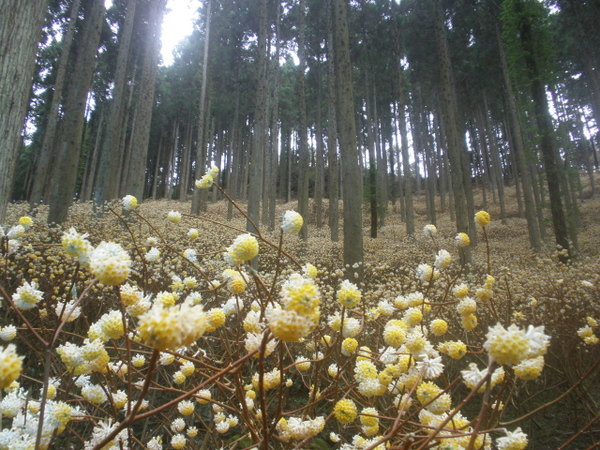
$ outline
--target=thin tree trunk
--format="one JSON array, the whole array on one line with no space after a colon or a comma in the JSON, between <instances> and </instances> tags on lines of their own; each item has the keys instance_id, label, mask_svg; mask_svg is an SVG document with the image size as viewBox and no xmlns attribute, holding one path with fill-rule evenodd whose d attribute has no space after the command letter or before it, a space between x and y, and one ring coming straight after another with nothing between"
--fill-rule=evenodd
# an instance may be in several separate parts
<instances>
[{"instance_id":1,"label":"thin tree trunk","mask_svg":"<svg viewBox=\"0 0 600 450\"><path fill-rule=\"evenodd\" d=\"M327 139L328 167L328 184L329 206L328 214L329 216L328 224L330 229L330 237L333 242L339 241L339 210L338 206L339 198L339 169L337 153L337 138L336 97L336 89L334 59L333 24L333 6L330 0L327 5L328 33L327 43L328 91L328 127L327 131L328 135Z\"/></svg>"},{"instance_id":2,"label":"thin tree trunk","mask_svg":"<svg viewBox=\"0 0 600 450\"><path fill-rule=\"evenodd\" d=\"M205 0L205 34L203 54L203 62L202 67L200 100L198 124L198 131L196 145L195 170L195 178L198 179L204 174L205 166L205 143L204 138L206 117L206 100L208 76L208 58L209 48L211 44L210 38L211 30L211 14L212 0ZM194 189L192 198L191 213L198 215L203 208L204 190Z\"/></svg>"},{"instance_id":3,"label":"thin tree trunk","mask_svg":"<svg viewBox=\"0 0 600 450\"><path fill-rule=\"evenodd\" d=\"M298 101L299 119L298 130L300 141L299 156L298 197L298 211L304 219L304 224L300 231L300 237L305 240L308 236L308 212L309 184L308 175L310 162L307 135L307 121L305 84L306 52L305 0L299 0L300 15L299 26L298 55L299 60L298 77Z\"/></svg>"},{"instance_id":4,"label":"thin tree trunk","mask_svg":"<svg viewBox=\"0 0 600 450\"><path fill-rule=\"evenodd\" d=\"M378 220L377 189L377 172L375 152L375 141L373 121L373 107L371 97L371 93L368 70L365 70L365 86L367 110L365 125L367 132L367 145L369 165L368 171L367 192L367 196L369 200L370 210L370 238L377 238Z\"/></svg>"},{"instance_id":5,"label":"thin tree trunk","mask_svg":"<svg viewBox=\"0 0 600 450\"><path fill-rule=\"evenodd\" d=\"M88 157L88 162L85 169L85 176L82 182L81 201L89 201L91 197L99 159L100 148L104 125L105 115L103 106L99 106L99 118L94 141L94 144L90 151L92 153Z\"/></svg>"},{"instance_id":6,"label":"thin tree trunk","mask_svg":"<svg viewBox=\"0 0 600 450\"><path fill-rule=\"evenodd\" d=\"M376 157L377 170L376 185L376 195L378 210L378 226L379 228L385 225L385 218L387 210L387 159L382 150L380 123L378 115L377 96L375 86L373 86L373 118L372 129L374 134L374 138Z\"/></svg>"},{"instance_id":7,"label":"thin tree trunk","mask_svg":"<svg viewBox=\"0 0 600 450\"><path fill-rule=\"evenodd\" d=\"M324 183L324 158L322 120L322 96L320 68L320 54L317 61L317 84L316 113L315 135L316 143L315 166L315 190L314 195L315 199L316 221L317 228L321 228L323 224L323 205Z\"/></svg>"},{"instance_id":8,"label":"thin tree trunk","mask_svg":"<svg viewBox=\"0 0 600 450\"><path fill-rule=\"evenodd\" d=\"M409 155L406 118L406 105L407 107L405 84L404 71L400 64L398 66L398 102L397 115L398 127L400 135L400 144L402 155L405 214L406 234L409 236L414 236L415 231L413 193L412 194L413 184Z\"/></svg>"},{"instance_id":9,"label":"thin tree trunk","mask_svg":"<svg viewBox=\"0 0 600 450\"><path fill-rule=\"evenodd\" d=\"M254 131L252 139L252 152L249 167L248 214L249 218L246 225L248 231L255 232L259 231L254 227L259 225L260 203L262 195L262 186L264 167L264 147L266 142L268 113L267 104L268 99L267 78L267 48L269 43L268 32L267 0L260 0L259 9L259 24L257 44L258 48L257 69L258 74L254 110Z\"/></svg>"},{"instance_id":10,"label":"thin tree trunk","mask_svg":"<svg viewBox=\"0 0 600 450\"><path fill-rule=\"evenodd\" d=\"M442 99L444 115L445 130L448 146L448 152L454 197L454 203L457 231L469 233L470 229L469 224L469 210L467 199L466 188L464 184L469 174L464 175L463 155L462 128L458 114L458 108L446 33L445 23L439 0L433 0L435 32L438 55L440 62L440 74L442 83ZM471 259L470 247L465 247L461 253L461 259L463 263L469 263ZM474 233L470 233L471 239L475 238Z\"/></svg>"},{"instance_id":11,"label":"thin tree trunk","mask_svg":"<svg viewBox=\"0 0 600 450\"><path fill-rule=\"evenodd\" d=\"M187 201L187 195L190 183L190 173L191 169L190 165L191 161L192 145L193 121L193 116L191 113L186 124L186 139L185 137L183 160L181 169L179 198L181 202Z\"/></svg>"},{"instance_id":12,"label":"thin tree trunk","mask_svg":"<svg viewBox=\"0 0 600 450\"><path fill-rule=\"evenodd\" d=\"M161 165L161 161L162 153L164 146L164 140L161 132L161 135L159 139L158 150L155 163L154 174L153 178L152 191L151 195L153 200L157 199L158 190L159 182L159 174Z\"/></svg>"}]
</instances>

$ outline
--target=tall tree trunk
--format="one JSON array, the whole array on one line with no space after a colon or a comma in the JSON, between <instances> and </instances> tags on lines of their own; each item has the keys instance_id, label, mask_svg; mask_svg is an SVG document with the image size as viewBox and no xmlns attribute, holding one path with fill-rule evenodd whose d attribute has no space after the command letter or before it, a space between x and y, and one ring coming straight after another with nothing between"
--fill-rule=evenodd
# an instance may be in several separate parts
<instances>
[{"instance_id":1,"label":"tall tree trunk","mask_svg":"<svg viewBox=\"0 0 600 450\"><path fill-rule=\"evenodd\" d=\"M427 200L428 216L432 224L437 224L436 210L435 207L436 185L436 180L438 179L435 166L434 151L434 147L429 130L428 114L422 111L420 129L422 134L422 138L424 142L424 150L425 164L427 172L427 179L426 183L427 187Z\"/></svg>"},{"instance_id":2,"label":"tall tree trunk","mask_svg":"<svg viewBox=\"0 0 600 450\"><path fill-rule=\"evenodd\" d=\"M409 155L408 145L406 117L406 96L404 70L398 62L398 99L397 118L400 137L400 144L402 155L404 196L406 233L409 236L414 236L415 231L414 214L414 208L412 190L412 178Z\"/></svg>"},{"instance_id":3,"label":"tall tree trunk","mask_svg":"<svg viewBox=\"0 0 600 450\"><path fill-rule=\"evenodd\" d=\"M259 24L257 44L258 49L257 64L257 83L254 110L254 132L252 138L252 152L249 163L248 212L249 219L246 225L248 231L255 232L259 231L254 226L259 224L260 202L262 195L262 186L264 167L264 148L267 136L268 109L267 105L268 99L267 76L267 53L269 41L268 36L268 19L267 0L260 0L259 9Z\"/></svg>"},{"instance_id":4,"label":"tall tree trunk","mask_svg":"<svg viewBox=\"0 0 600 450\"><path fill-rule=\"evenodd\" d=\"M50 197L50 208L48 218L48 223L62 223L67 217L69 206L71 205L76 185L81 148L87 98L90 89L95 68L97 50L103 23L105 9L103 0L89 0L83 4L87 6L84 23L81 32L81 45L76 48L76 55L74 61L74 67L78 69L73 72L66 95L63 119L61 125L57 147L58 151L58 161Z\"/></svg>"},{"instance_id":5,"label":"tall tree trunk","mask_svg":"<svg viewBox=\"0 0 600 450\"><path fill-rule=\"evenodd\" d=\"M568 237L568 230L561 196L560 177L564 175L560 171L554 139L554 131L546 97L546 90L541 78L542 75L536 59L534 39L530 22L527 17L523 17L520 26L520 35L521 43L525 52L525 62L529 73L531 93L534 105L535 117L540 135L540 146L543 158L550 201L551 216L556 243L567 251L566 255L561 253L558 258L565 263L570 257L570 245ZM521 11L521 5L517 3L517 12Z\"/></svg>"},{"instance_id":6,"label":"tall tree trunk","mask_svg":"<svg viewBox=\"0 0 600 450\"><path fill-rule=\"evenodd\" d=\"M161 159L164 146L164 141L162 132L158 141L158 149L155 162L153 178L152 183L151 196L153 200L156 200L158 195L159 180L161 164Z\"/></svg>"},{"instance_id":7,"label":"tall tree trunk","mask_svg":"<svg viewBox=\"0 0 600 450\"><path fill-rule=\"evenodd\" d=\"M52 161L55 157L55 142L57 126L60 120L59 113L59 109L62 102L64 86L75 28L80 7L81 0L74 0L71 6L69 21L67 28L61 43L61 54L58 63L55 83L53 91L51 104L48 114L43 140L37 165L36 172L30 197L30 203L32 207L36 205L42 200L50 182L48 175L51 173Z\"/></svg>"},{"instance_id":8,"label":"tall tree trunk","mask_svg":"<svg viewBox=\"0 0 600 450\"><path fill-rule=\"evenodd\" d=\"M181 170L181 177L179 197L181 202L187 201L187 196L190 184L191 161L193 126L193 116L191 112L186 123L186 139L185 137L183 160Z\"/></svg>"},{"instance_id":9,"label":"tall tree trunk","mask_svg":"<svg viewBox=\"0 0 600 450\"><path fill-rule=\"evenodd\" d=\"M440 73L442 88L442 96L444 127L447 140L453 191L457 231L470 233L473 240L475 230L469 230L469 209L467 203L467 197L464 183L465 179L463 161L464 146L462 128L459 114L446 33L445 22L439 0L433 0L434 12L434 25L438 56L440 63ZM471 261L470 248L466 246L461 253L461 259L464 264Z\"/></svg>"},{"instance_id":10,"label":"tall tree trunk","mask_svg":"<svg viewBox=\"0 0 600 450\"><path fill-rule=\"evenodd\" d=\"M172 179L175 172L175 167L176 163L178 146L179 140L180 129L180 124L178 119L173 121L172 137L172 141L170 142L167 166L165 173L165 198L169 200L173 199L173 181Z\"/></svg>"},{"instance_id":11,"label":"tall tree trunk","mask_svg":"<svg viewBox=\"0 0 600 450\"><path fill-rule=\"evenodd\" d=\"M385 225L385 218L387 210L388 193L387 186L387 158L382 149L382 136L378 114L377 96L375 86L373 88L373 128L375 144L377 171L376 188L378 211L378 227L381 227Z\"/></svg>"},{"instance_id":12,"label":"tall tree trunk","mask_svg":"<svg viewBox=\"0 0 600 450\"><path fill-rule=\"evenodd\" d=\"M267 216L263 218L267 224L270 230L275 230L277 186L277 182L279 151L279 96L281 80L280 67L279 63L281 43L280 34L282 9L282 5L277 5L275 31L274 37L275 43L275 50L270 67L271 74L267 76L273 80L272 86L270 103L271 107L270 122L269 159L268 176L269 174L268 194L265 199Z\"/></svg>"},{"instance_id":13,"label":"tall tree trunk","mask_svg":"<svg viewBox=\"0 0 600 450\"><path fill-rule=\"evenodd\" d=\"M479 113L483 128L482 132L484 137L487 136L489 140L489 145L492 173L498 193L498 197L500 208L500 216L502 224L506 224L506 208L503 171L498 143L498 136L491 125L487 114L488 108L487 94L484 93L484 97L483 108L479 108Z\"/></svg>"},{"instance_id":14,"label":"tall tree trunk","mask_svg":"<svg viewBox=\"0 0 600 450\"><path fill-rule=\"evenodd\" d=\"M505 92L508 105L508 109L513 147L513 152L520 176L521 180L529 240L532 248L538 253L541 249L541 238L539 230L540 225L537 220L535 200L534 200L532 183L527 171L527 161L520 120L513 88L509 75L508 64L499 28L496 23L495 30L496 38L500 59ZM515 183L519 182L515 176Z\"/></svg>"},{"instance_id":15,"label":"tall tree trunk","mask_svg":"<svg viewBox=\"0 0 600 450\"><path fill-rule=\"evenodd\" d=\"M231 150L231 157L229 169L228 184L228 189L230 194L233 198L237 198L239 194L239 187L241 175L241 162L243 153L241 148L240 99L240 93L239 88L236 87L234 112L232 120L231 131L231 138L230 142ZM228 202L227 220L230 221L233 217L233 202ZM236 77L239 77L239 72L238 70Z\"/></svg>"},{"instance_id":16,"label":"tall tree trunk","mask_svg":"<svg viewBox=\"0 0 600 450\"><path fill-rule=\"evenodd\" d=\"M373 112L373 107L371 97L371 93L368 70L365 70L365 90L367 98L367 113L365 122L365 126L367 130L367 144L369 164L367 187L367 195L369 200L370 210L370 238L377 238L378 220L377 189L377 172L375 152L375 144Z\"/></svg>"},{"instance_id":17,"label":"tall tree trunk","mask_svg":"<svg viewBox=\"0 0 600 450\"><path fill-rule=\"evenodd\" d=\"M298 130L300 141L299 155L298 196L298 211L304 219L304 224L300 231L300 237L307 240L308 234L308 215L309 181L308 176L310 161L307 134L307 121L305 83L306 55L306 47L305 0L299 0L300 13L299 28L298 53L299 62L298 75L298 99L299 119Z\"/></svg>"},{"instance_id":18,"label":"tall tree trunk","mask_svg":"<svg viewBox=\"0 0 600 450\"><path fill-rule=\"evenodd\" d=\"M104 105L99 105L94 114L97 114L97 119L95 120L94 131L90 138L93 137L93 145L89 144L89 148L81 186L80 201L89 201L91 197L99 156L102 133L104 127L105 111Z\"/></svg>"},{"instance_id":19,"label":"tall tree trunk","mask_svg":"<svg viewBox=\"0 0 600 450\"><path fill-rule=\"evenodd\" d=\"M328 117L327 140L328 169L328 184L329 206L328 212L329 218L328 223L330 230L330 237L333 242L339 241L339 210L338 206L339 198L339 169L337 153L337 133L336 102L336 89L334 60L333 23L333 6L330 0L327 5L328 32L327 43L328 93Z\"/></svg>"},{"instance_id":20,"label":"tall tree trunk","mask_svg":"<svg viewBox=\"0 0 600 450\"><path fill-rule=\"evenodd\" d=\"M322 99L321 76L320 54L317 59L317 84L316 113L315 135L316 143L315 166L315 192L314 192L316 216L316 224L317 228L321 228L323 224L323 205L324 183L324 153L322 119Z\"/></svg>"},{"instance_id":21,"label":"tall tree trunk","mask_svg":"<svg viewBox=\"0 0 600 450\"><path fill-rule=\"evenodd\" d=\"M128 168L126 185L128 193L135 196L139 199L143 199L146 176L147 157L153 108L154 104L155 82L160 50L160 33L166 0L153 0L149 6L150 10L142 61L139 81L139 85L135 107L136 112L132 126L131 143L131 160Z\"/></svg>"},{"instance_id":22,"label":"tall tree trunk","mask_svg":"<svg viewBox=\"0 0 600 450\"><path fill-rule=\"evenodd\" d=\"M355 124L353 87L352 82L352 68L350 60L347 12L347 0L333 0L333 14L336 91L337 119L341 153L342 169L342 179L344 218L344 263L351 267L355 264L360 264L356 270L350 269L350 273L356 272L362 280L363 266L362 203L362 189Z\"/></svg>"},{"instance_id":23,"label":"tall tree trunk","mask_svg":"<svg viewBox=\"0 0 600 450\"><path fill-rule=\"evenodd\" d=\"M16 163L21 141L21 132L24 125L34 69L37 44L41 34L42 21L47 4L47 0L31 0L24 2L17 0L0 0L0 69L0 136L0 223L4 222L7 206L10 200Z\"/></svg>"},{"instance_id":24,"label":"tall tree trunk","mask_svg":"<svg viewBox=\"0 0 600 450\"><path fill-rule=\"evenodd\" d=\"M127 87L127 71L134 24L135 20L138 0L128 0L123 30L119 39L119 46L117 57L113 90L111 94L112 99L110 104L105 134L101 148L97 179L94 196L95 202L98 205L107 200L114 198L118 195L119 178L117 178L122 157L122 138L126 131L126 107L129 97L125 95Z\"/></svg>"},{"instance_id":25,"label":"tall tree trunk","mask_svg":"<svg viewBox=\"0 0 600 450\"><path fill-rule=\"evenodd\" d=\"M208 76L208 56L210 44L211 24L211 14L212 0L205 0L205 8L206 12L205 19L205 33L202 70L201 79L201 87L199 108L198 129L196 144L195 167L195 178L198 179L204 175L205 165L205 147L204 136L206 120L206 99ZM204 198L204 190L194 189L192 198L191 213L198 215L203 208Z\"/></svg>"}]
</instances>

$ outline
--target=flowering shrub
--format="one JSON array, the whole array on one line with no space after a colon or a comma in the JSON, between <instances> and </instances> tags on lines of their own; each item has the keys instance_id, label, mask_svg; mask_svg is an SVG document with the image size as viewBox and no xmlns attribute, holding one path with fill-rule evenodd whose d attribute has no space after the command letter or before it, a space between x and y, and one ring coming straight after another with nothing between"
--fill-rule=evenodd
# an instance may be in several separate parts
<instances>
[{"instance_id":1,"label":"flowering shrub","mask_svg":"<svg viewBox=\"0 0 600 450\"><path fill-rule=\"evenodd\" d=\"M466 233L455 234L427 224L420 241L408 248L403 262L366 261L364 281L355 278L355 266L342 269L320 257L297 261L297 233L306 221L292 210L282 215L280 245L276 234L243 232L235 221L223 230L215 213L196 218L171 209L173 204L145 205L129 195L121 201L128 217L116 213L89 226L46 229L27 216L6 232L0 228L0 295L6 320L0 329L0 357L1 415L0 448L56 448L60 443L81 448L232 448L309 447L313 441L341 449L392 448L525 448L532 437L528 427L531 414L567 400L573 390L583 397L599 366L598 345L598 273L546 260L544 264L563 277L529 286L530 277L518 278L494 258L494 222L486 211L477 212L477 223L486 229L486 249L472 268L461 267L457 253L472 240ZM558 393L545 391L556 372L570 376L569 387ZM214 169L197 182L197 188L219 188ZM570 312L579 311L568 325L556 312ZM576 375L565 358L580 358ZM570 434L575 439L583 436L583 428Z\"/></svg>"}]
</instances>

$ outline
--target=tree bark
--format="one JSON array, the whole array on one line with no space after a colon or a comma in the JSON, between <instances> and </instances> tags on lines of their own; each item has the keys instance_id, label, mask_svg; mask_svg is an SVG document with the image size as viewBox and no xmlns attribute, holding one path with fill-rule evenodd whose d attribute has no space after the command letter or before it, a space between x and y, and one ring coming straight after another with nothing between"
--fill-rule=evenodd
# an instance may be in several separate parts
<instances>
[{"instance_id":1,"label":"tree bark","mask_svg":"<svg viewBox=\"0 0 600 450\"><path fill-rule=\"evenodd\" d=\"M330 237L333 242L339 241L339 210L338 206L339 198L339 169L337 153L337 138L336 97L336 89L334 59L335 59L333 36L333 14L331 1L329 1L327 7L328 31L327 45L328 89L328 124L327 135L328 172L329 218L328 223L330 230Z\"/></svg>"},{"instance_id":2,"label":"tree bark","mask_svg":"<svg viewBox=\"0 0 600 450\"><path fill-rule=\"evenodd\" d=\"M97 205L118 195L119 178L117 178L122 157L122 137L126 132L126 106L129 98L125 94L127 87L127 69L138 0L128 0L123 30L119 39L119 47L117 55L116 68L114 80L114 85L111 95L112 99L110 103L105 135L102 144L99 163L97 181L95 187L94 200Z\"/></svg>"},{"instance_id":3,"label":"tree bark","mask_svg":"<svg viewBox=\"0 0 600 450\"><path fill-rule=\"evenodd\" d=\"M264 167L264 148L267 136L267 115L268 111L267 104L268 99L267 76L268 25L267 0L260 0L259 9L259 24L257 44L258 49L257 62L257 83L254 110L254 132L252 138L252 152L249 163L248 213L249 218L246 225L248 231L255 232L259 231L254 227L259 225L260 203L262 195L262 186Z\"/></svg>"},{"instance_id":4,"label":"tree bark","mask_svg":"<svg viewBox=\"0 0 600 450\"><path fill-rule=\"evenodd\" d=\"M61 43L61 54L58 63L56 77L52 97L51 105L49 110L41 149L36 169L36 175L34 179L32 190L30 197L30 204L33 208L42 200L50 182L48 175L51 174L52 160L56 158L55 149L56 151L55 142L57 126L60 120L59 113L59 108L62 102L65 81L75 28L80 7L81 0L74 0L71 6L69 21L64 37Z\"/></svg>"},{"instance_id":5,"label":"tree bark","mask_svg":"<svg viewBox=\"0 0 600 450\"><path fill-rule=\"evenodd\" d=\"M154 100L156 75L160 50L160 33L166 0L153 0L149 6L149 18L145 35L144 53L141 66L138 91L134 108L136 112L132 126L131 143L131 157L127 174L127 193L135 196L141 201L144 197L147 157Z\"/></svg>"},{"instance_id":6,"label":"tree bark","mask_svg":"<svg viewBox=\"0 0 600 450\"><path fill-rule=\"evenodd\" d=\"M367 98L367 111L365 125L367 132L367 145L369 165L368 171L367 192L367 196L369 200L370 214L370 238L377 238L378 224L378 212L377 177L377 171L375 151L375 144L373 112L373 107L370 93L371 93L368 70L365 70L365 90Z\"/></svg>"},{"instance_id":7,"label":"tree bark","mask_svg":"<svg viewBox=\"0 0 600 450\"><path fill-rule=\"evenodd\" d=\"M314 193L316 217L316 224L317 228L321 228L323 224L323 206L324 184L324 153L322 121L322 98L320 54L317 59L317 84L316 113L315 135L316 143L315 166L315 189Z\"/></svg>"},{"instance_id":8,"label":"tree bark","mask_svg":"<svg viewBox=\"0 0 600 450\"><path fill-rule=\"evenodd\" d=\"M520 119L518 114L513 86L510 79L508 65L499 28L496 23L495 31L499 54L508 110L514 154L521 180L529 239L531 247L538 253L541 249L541 239L536 212L536 208L531 180L528 174L526 158ZM515 176L515 183L519 183L518 182Z\"/></svg>"},{"instance_id":9,"label":"tree bark","mask_svg":"<svg viewBox=\"0 0 600 450\"><path fill-rule=\"evenodd\" d=\"M406 234L413 237L415 232L414 213L414 207L412 191L412 177L409 157L407 131L406 116L406 96L404 71L398 62L398 99L397 118L400 137L400 144L402 155L403 177L402 179L404 195Z\"/></svg>"},{"instance_id":10,"label":"tree bark","mask_svg":"<svg viewBox=\"0 0 600 450\"><path fill-rule=\"evenodd\" d=\"M474 230L469 230L469 209L467 203L467 197L464 182L465 178L463 160L464 146L462 128L458 115L457 101L446 33L445 23L439 0L433 0L435 33L438 55L440 62L440 73L442 88L442 96L444 127L447 140L451 175L457 231L461 232L470 233L471 239L475 239ZM470 248L466 246L461 253L461 259L463 263L469 263L471 259Z\"/></svg>"},{"instance_id":11,"label":"tree bark","mask_svg":"<svg viewBox=\"0 0 600 450\"><path fill-rule=\"evenodd\" d=\"M299 0L300 12L298 50L299 65L298 70L298 99L299 119L298 130L300 143L299 154L298 197L298 212L304 219L304 224L300 231L300 237L304 240L308 238L308 210L309 184L308 175L310 162L307 135L307 121L305 83L306 55L306 36L305 13L305 0Z\"/></svg>"},{"instance_id":12,"label":"tree bark","mask_svg":"<svg viewBox=\"0 0 600 450\"><path fill-rule=\"evenodd\" d=\"M350 60L347 12L348 4L346 0L333 0L333 14L336 90L337 120L341 154L344 219L343 231L344 235L344 263L350 267L349 273L356 272L362 280L363 266L362 203L363 196L357 144L353 100L352 68ZM354 264L360 265L355 270L351 269Z\"/></svg>"},{"instance_id":13,"label":"tree bark","mask_svg":"<svg viewBox=\"0 0 600 450\"><path fill-rule=\"evenodd\" d=\"M37 44L41 33L42 21L47 3L47 0L31 0L24 2L17 0L0 0L0 69L0 136L0 223L4 222L7 206L10 200L16 163L21 140L21 132L24 125L34 69Z\"/></svg>"},{"instance_id":14,"label":"tree bark","mask_svg":"<svg viewBox=\"0 0 600 450\"><path fill-rule=\"evenodd\" d=\"M87 8L80 39L81 45L77 47L73 66L78 69L73 72L66 95L63 119L57 143L58 159L50 199L50 208L48 218L48 223L61 223L66 220L75 190L81 150L83 129L85 120L85 108L95 69L96 57L104 16L105 9L103 0L90 0L84 3Z\"/></svg>"},{"instance_id":15,"label":"tree bark","mask_svg":"<svg viewBox=\"0 0 600 450\"><path fill-rule=\"evenodd\" d=\"M205 33L202 70L201 79L201 86L198 125L198 131L196 144L195 171L195 178L198 179L204 175L205 165L205 147L204 136L206 117L206 97L208 77L208 56L210 44L211 24L211 14L212 0L205 0L206 15L205 20ZM203 190L194 189L192 200L191 211L192 214L199 214L201 209L204 198Z\"/></svg>"},{"instance_id":16,"label":"tree bark","mask_svg":"<svg viewBox=\"0 0 600 450\"><path fill-rule=\"evenodd\" d=\"M520 26L520 35L521 43L525 51L525 63L529 72L531 93L534 105L535 117L540 135L540 146L543 158L550 201L551 216L556 243L566 250L567 254L560 254L559 259L565 263L570 257L570 244L568 238L568 230L561 196L560 181L562 174L560 170L554 142L552 120L548 108L545 86L541 78L541 72L535 57L533 36L530 22L525 17Z\"/></svg>"}]
</instances>

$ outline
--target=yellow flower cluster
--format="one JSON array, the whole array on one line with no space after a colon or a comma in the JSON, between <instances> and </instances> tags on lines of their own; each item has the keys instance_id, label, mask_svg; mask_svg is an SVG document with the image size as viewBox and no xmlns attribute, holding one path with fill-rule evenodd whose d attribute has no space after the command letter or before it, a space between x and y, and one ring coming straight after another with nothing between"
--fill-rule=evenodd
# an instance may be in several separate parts
<instances>
[{"instance_id":1,"label":"yellow flower cluster","mask_svg":"<svg viewBox=\"0 0 600 450\"><path fill-rule=\"evenodd\" d=\"M459 248L463 248L469 246L471 242L468 234L463 232L461 232L456 235L455 240L456 244Z\"/></svg>"},{"instance_id":2,"label":"yellow flower cluster","mask_svg":"<svg viewBox=\"0 0 600 450\"><path fill-rule=\"evenodd\" d=\"M211 188L213 184L215 179L219 173L219 169L215 166L213 166L207 171L208 172L195 182L195 187L199 189L206 189Z\"/></svg>"},{"instance_id":3,"label":"yellow flower cluster","mask_svg":"<svg viewBox=\"0 0 600 450\"><path fill-rule=\"evenodd\" d=\"M452 358L457 360L463 358L467 352L467 348L465 344L461 341L446 341L438 344L438 351L442 353L446 354Z\"/></svg>"},{"instance_id":4,"label":"yellow flower cluster","mask_svg":"<svg viewBox=\"0 0 600 450\"><path fill-rule=\"evenodd\" d=\"M529 326L527 330L521 329L512 323L507 329L498 323L494 327L490 327L486 336L486 340L483 346L488 352L490 356L500 364L513 365L517 365L523 361L529 359L536 358L544 355L549 344L549 338L544 332L544 326L537 327Z\"/></svg>"},{"instance_id":5,"label":"yellow flower cluster","mask_svg":"<svg viewBox=\"0 0 600 450\"><path fill-rule=\"evenodd\" d=\"M257 239L252 234L242 234L235 239L231 246L226 249L225 259L233 265L238 265L250 260L257 256L259 251L259 247Z\"/></svg>"},{"instance_id":6,"label":"yellow flower cluster","mask_svg":"<svg viewBox=\"0 0 600 450\"><path fill-rule=\"evenodd\" d=\"M271 371L263 373L263 381L262 386L265 392L266 391L273 389L279 386L283 379L283 374L276 368L272 369ZM260 390L260 383L259 385L260 378L258 373L255 373L252 378L252 384L255 390Z\"/></svg>"},{"instance_id":7,"label":"yellow flower cluster","mask_svg":"<svg viewBox=\"0 0 600 450\"><path fill-rule=\"evenodd\" d=\"M36 282L34 281L30 283L24 281L22 285L18 288L12 298L15 305L18 309L24 310L28 310L33 308L41 301L43 296L43 292L37 289L38 286Z\"/></svg>"},{"instance_id":8,"label":"yellow flower cluster","mask_svg":"<svg viewBox=\"0 0 600 450\"><path fill-rule=\"evenodd\" d=\"M490 215L488 212L481 210L482 211L478 211L475 215L475 222L482 227L484 227L490 223L491 219Z\"/></svg>"},{"instance_id":9,"label":"yellow flower cluster","mask_svg":"<svg viewBox=\"0 0 600 450\"><path fill-rule=\"evenodd\" d=\"M106 373L108 370L107 366L110 360L110 357L104 346L103 342L99 340L92 340L86 339L81 347L69 342L58 347L56 351L67 370L75 375L81 375L88 374L92 372Z\"/></svg>"},{"instance_id":10,"label":"yellow flower cluster","mask_svg":"<svg viewBox=\"0 0 600 450\"><path fill-rule=\"evenodd\" d=\"M400 347L406 340L406 333L408 329L408 325L404 320L392 319L387 322L384 328L383 335L384 340L387 345L396 348Z\"/></svg>"},{"instance_id":11,"label":"yellow flower cluster","mask_svg":"<svg viewBox=\"0 0 600 450\"><path fill-rule=\"evenodd\" d=\"M61 242L64 250L68 255L78 259L78 261L82 263L88 263L90 254L94 250L91 244L87 239L88 234L81 234L77 232L75 228L71 227L69 230L63 233Z\"/></svg>"},{"instance_id":12,"label":"yellow flower cluster","mask_svg":"<svg viewBox=\"0 0 600 450\"><path fill-rule=\"evenodd\" d=\"M356 285L347 280L343 280L337 292L337 301L343 306L347 308L353 308L357 306L360 302L362 298L362 294Z\"/></svg>"},{"instance_id":13,"label":"yellow flower cluster","mask_svg":"<svg viewBox=\"0 0 600 450\"><path fill-rule=\"evenodd\" d=\"M26 229L32 226L33 224L33 219L29 216L23 216L19 218L18 223L20 225L26 228Z\"/></svg>"},{"instance_id":14,"label":"yellow flower cluster","mask_svg":"<svg viewBox=\"0 0 600 450\"><path fill-rule=\"evenodd\" d=\"M357 417L358 413L357 407L353 400L349 399L340 399L335 405L333 411L335 417L341 424L346 424L354 422Z\"/></svg>"},{"instance_id":15,"label":"yellow flower cluster","mask_svg":"<svg viewBox=\"0 0 600 450\"><path fill-rule=\"evenodd\" d=\"M22 370L22 362L23 358L16 353L16 348L12 343L5 347L0 347L0 389L4 389L11 385L20 375Z\"/></svg>"},{"instance_id":16,"label":"yellow flower cluster","mask_svg":"<svg viewBox=\"0 0 600 450\"><path fill-rule=\"evenodd\" d=\"M149 346L162 351L169 350L174 350L182 346L186 346L191 344L201 337L209 326L207 316L200 305L196 305L192 306L185 303L176 306L166 307L159 303L155 303L150 310L139 317L138 332L140 339Z\"/></svg>"},{"instance_id":17,"label":"yellow flower cluster","mask_svg":"<svg viewBox=\"0 0 600 450\"><path fill-rule=\"evenodd\" d=\"M430 324L430 329L432 333L436 336L443 336L448 330L448 324L445 320L441 319L434 319Z\"/></svg>"},{"instance_id":18,"label":"yellow flower cluster","mask_svg":"<svg viewBox=\"0 0 600 450\"><path fill-rule=\"evenodd\" d=\"M292 440L303 440L311 438L323 431L325 425L325 421L324 417L320 416L313 419L308 419L302 420L301 418L291 417L289 419L281 418L276 425L276 429L279 434L280 439L284 442L288 442Z\"/></svg>"},{"instance_id":19,"label":"yellow flower cluster","mask_svg":"<svg viewBox=\"0 0 600 450\"><path fill-rule=\"evenodd\" d=\"M586 325L578 329L577 332L578 336L583 340L585 344L590 345L596 345L600 343L600 339L598 337L594 332L594 328L598 328L598 321L589 315L586 319Z\"/></svg>"},{"instance_id":20,"label":"yellow flower cluster","mask_svg":"<svg viewBox=\"0 0 600 450\"><path fill-rule=\"evenodd\" d=\"M281 220L281 228L284 232L293 233L298 233L302 227L304 222L302 216L298 213L291 210L287 210L284 214Z\"/></svg>"},{"instance_id":21,"label":"yellow flower cluster","mask_svg":"<svg viewBox=\"0 0 600 450\"><path fill-rule=\"evenodd\" d=\"M138 201L136 197L131 195L126 195L122 200L122 205L125 210L132 210L137 208L138 206Z\"/></svg>"},{"instance_id":22,"label":"yellow flower cluster","mask_svg":"<svg viewBox=\"0 0 600 450\"><path fill-rule=\"evenodd\" d=\"M248 276L242 272L235 270L230 269L226 269L222 275L226 281L228 290L234 295L238 295L244 292L247 286L246 280Z\"/></svg>"},{"instance_id":23,"label":"yellow flower cluster","mask_svg":"<svg viewBox=\"0 0 600 450\"><path fill-rule=\"evenodd\" d=\"M269 307L266 314L269 327L275 336L281 340L287 342L296 342L307 335L318 324L320 317L320 294L316 285L312 279L306 278L299 274L293 274L283 283L280 296L281 298L281 306Z\"/></svg>"},{"instance_id":24,"label":"yellow flower cluster","mask_svg":"<svg viewBox=\"0 0 600 450\"><path fill-rule=\"evenodd\" d=\"M103 241L91 252L89 264L91 273L103 284L112 286L121 284L128 278L131 267L131 259L128 253L118 244L111 242L105 242Z\"/></svg>"}]
</instances>

